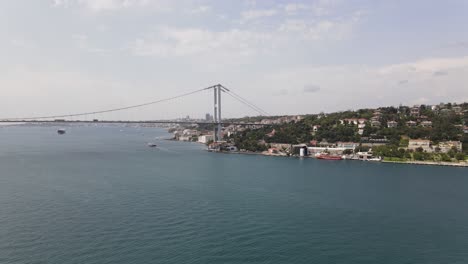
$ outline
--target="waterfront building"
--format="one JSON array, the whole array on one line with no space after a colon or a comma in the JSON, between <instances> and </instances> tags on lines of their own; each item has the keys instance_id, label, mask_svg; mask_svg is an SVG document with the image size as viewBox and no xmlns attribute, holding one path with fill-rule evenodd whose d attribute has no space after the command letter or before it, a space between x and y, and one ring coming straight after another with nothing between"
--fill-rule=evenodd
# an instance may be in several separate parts
<instances>
[{"instance_id":1,"label":"waterfront building","mask_svg":"<svg viewBox=\"0 0 468 264\"><path fill-rule=\"evenodd\" d=\"M366 152L357 152L357 157L358 155L359 160L369 160L373 158L373 153L370 151Z\"/></svg>"},{"instance_id":2,"label":"waterfront building","mask_svg":"<svg viewBox=\"0 0 468 264\"><path fill-rule=\"evenodd\" d=\"M192 137L190 136L179 136L178 139L180 141L191 141Z\"/></svg>"},{"instance_id":3,"label":"waterfront building","mask_svg":"<svg viewBox=\"0 0 468 264\"><path fill-rule=\"evenodd\" d=\"M342 155L346 148L338 147L308 147L307 149L309 154L312 155L314 155L320 153L325 153L323 152L329 153L333 155Z\"/></svg>"},{"instance_id":4,"label":"waterfront building","mask_svg":"<svg viewBox=\"0 0 468 264\"><path fill-rule=\"evenodd\" d=\"M431 141L430 140L422 139L411 139L409 140L408 149L411 150L415 151L420 148L427 152L433 152L433 149L431 145Z\"/></svg>"},{"instance_id":5,"label":"waterfront building","mask_svg":"<svg viewBox=\"0 0 468 264\"><path fill-rule=\"evenodd\" d=\"M202 135L198 137L198 142L201 143L206 144L211 141L214 141L214 135L210 134L206 134L208 135Z\"/></svg>"},{"instance_id":6,"label":"waterfront building","mask_svg":"<svg viewBox=\"0 0 468 264\"><path fill-rule=\"evenodd\" d=\"M337 142L336 145L336 147L341 148L354 150L355 148L359 146L359 143L351 142Z\"/></svg>"},{"instance_id":7,"label":"waterfront building","mask_svg":"<svg viewBox=\"0 0 468 264\"><path fill-rule=\"evenodd\" d=\"M462 150L462 142L458 141L443 141L445 142L440 142L437 146L440 150L440 152L445 153L449 152L450 150L454 148L459 152L463 151Z\"/></svg>"}]
</instances>

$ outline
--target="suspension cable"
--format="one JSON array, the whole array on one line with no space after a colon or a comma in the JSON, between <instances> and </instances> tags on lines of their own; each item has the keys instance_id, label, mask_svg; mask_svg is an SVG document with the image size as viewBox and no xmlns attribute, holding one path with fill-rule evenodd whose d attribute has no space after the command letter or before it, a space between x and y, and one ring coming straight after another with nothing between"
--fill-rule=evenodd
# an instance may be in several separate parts
<instances>
[{"instance_id":1,"label":"suspension cable","mask_svg":"<svg viewBox=\"0 0 468 264\"><path fill-rule=\"evenodd\" d=\"M51 119L60 118L73 117L89 115L106 113L120 111L125 110L142 107L159 103L173 100L190 95L206 90L214 88L211 86L206 88L200 89L190 92L185 93L171 97L153 101L145 103L117 108L103 110L90 112L78 113L58 115L46 116L27 117L19 118L5 118L0 120L23 120L46 119Z\"/></svg>"},{"instance_id":2,"label":"suspension cable","mask_svg":"<svg viewBox=\"0 0 468 264\"><path fill-rule=\"evenodd\" d=\"M260 115L269 116L270 114L254 104L250 102L246 99L232 91L223 86L220 87L222 87L224 92L232 97L237 100L249 107L260 114Z\"/></svg>"}]
</instances>

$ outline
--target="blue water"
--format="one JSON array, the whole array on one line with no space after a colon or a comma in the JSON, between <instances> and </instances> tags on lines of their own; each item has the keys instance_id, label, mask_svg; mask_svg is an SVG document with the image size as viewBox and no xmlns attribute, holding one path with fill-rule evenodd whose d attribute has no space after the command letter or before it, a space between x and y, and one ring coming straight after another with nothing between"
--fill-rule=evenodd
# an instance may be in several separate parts
<instances>
[{"instance_id":1,"label":"blue water","mask_svg":"<svg viewBox=\"0 0 468 264\"><path fill-rule=\"evenodd\" d=\"M98 127L71 127L64 136L58 136L54 127L0 127L0 263L89 263L324 263L342 264L415 263L468 263L468 169L440 167L370 163L351 161L332 161L207 153L199 144L175 142L154 138L169 136L164 130L152 128ZM154 140L160 147L154 150L145 145Z\"/></svg>"}]
</instances>

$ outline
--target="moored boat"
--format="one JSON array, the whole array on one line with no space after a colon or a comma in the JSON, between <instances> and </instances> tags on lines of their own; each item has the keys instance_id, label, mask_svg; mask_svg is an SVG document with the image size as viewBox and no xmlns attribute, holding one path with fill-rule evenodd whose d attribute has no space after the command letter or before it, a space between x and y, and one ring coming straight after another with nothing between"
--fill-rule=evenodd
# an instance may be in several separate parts
<instances>
[{"instance_id":1,"label":"moored boat","mask_svg":"<svg viewBox=\"0 0 468 264\"><path fill-rule=\"evenodd\" d=\"M315 156L317 159L330 160L341 160L344 158L341 156L328 154L324 153L321 153Z\"/></svg>"}]
</instances>

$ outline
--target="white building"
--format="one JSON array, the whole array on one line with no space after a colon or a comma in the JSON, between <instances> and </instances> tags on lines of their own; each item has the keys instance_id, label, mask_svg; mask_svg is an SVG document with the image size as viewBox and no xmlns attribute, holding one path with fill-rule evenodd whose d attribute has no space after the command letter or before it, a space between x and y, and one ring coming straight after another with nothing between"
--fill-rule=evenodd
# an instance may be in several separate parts
<instances>
[{"instance_id":1,"label":"white building","mask_svg":"<svg viewBox=\"0 0 468 264\"><path fill-rule=\"evenodd\" d=\"M211 141L214 141L214 136L212 135L202 135L198 137L198 142L201 143L206 144Z\"/></svg>"},{"instance_id":2,"label":"white building","mask_svg":"<svg viewBox=\"0 0 468 264\"><path fill-rule=\"evenodd\" d=\"M417 150L418 148L422 148L424 151L429 152L433 152L433 149L431 145L431 141L430 140L420 139L411 139L409 140L408 149L413 150Z\"/></svg>"}]
</instances>

